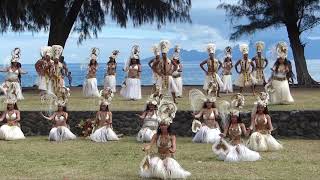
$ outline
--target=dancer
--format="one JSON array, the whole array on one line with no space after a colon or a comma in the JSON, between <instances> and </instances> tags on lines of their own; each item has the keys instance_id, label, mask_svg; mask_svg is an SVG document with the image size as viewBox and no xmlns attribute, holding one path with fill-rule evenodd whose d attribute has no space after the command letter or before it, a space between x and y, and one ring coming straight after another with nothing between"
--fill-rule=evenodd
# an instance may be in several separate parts
<instances>
[{"instance_id":1,"label":"dancer","mask_svg":"<svg viewBox=\"0 0 320 180\"><path fill-rule=\"evenodd\" d=\"M274 90L274 92L270 94L270 102L273 104L290 104L294 102L294 100L292 96L291 95L289 86L288 81L288 76L293 75L290 73L290 64L287 58L287 50L288 48L286 43L284 42L279 42L277 45L277 49L278 57L272 69L272 73L271 80L268 85L271 85Z\"/></svg>"},{"instance_id":2,"label":"dancer","mask_svg":"<svg viewBox=\"0 0 320 180\"><path fill-rule=\"evenodd\" d=\"M72 140L76 139L76 136L71 132L67 123L68 118L68 114L66 108L66 101L61 100L57 100L55 103L57 106L57 111L55 112L49 117L46 116L41 113L42 117L50 121L53 121L54 124L52 128L49 133L49 138L48 136L49 141L59 141Z\"/></svg>"},{"instance_id":3,"label":"dancer","mask_svg":"<svg viewBox=\"0 0 320 180\"><path fill-rule=\"evenodd\" d=\"M113 131L112 126L112 114L110 110L109 109L109 102L107 101L103 101L100 105L100 109L96 114L96 123L95 123L97 126L96 130L90 135L90 138L92 141L99 142L115 141L119 140L119 139L115 132Z\"/></svg>"},{"instance_id":4,"label":"dancer","mask_svg":"<svg viewBox=\"0 0 320 180\"><path fill-rule=\"evenodd\" d=\"M20 59L21 53L21 52L20 48L15 48L12 52L12 56L11 63L10 67L0 70L0 72L7 72L7 75L5 79L4 83L1 84L0 89L4 94L9 96L13 95L17 97L15 98L18 100L23 100L24 98L22 94L22 90L20 84L19 75L28 73L27 72L23 71L21 67L18 64Z\"/></svg>"},{"instance_id":5,"label":"dancer","mask_svg":"<svg viewBox=\"0 0 320 180\"><path fill-rule=\"evenodd\" d=\"M63 90L65 86L63 75L63 70L65 69L64 65L60 62L61 56L63 52L63 47L59 45L54 45L52 46L53 56L52 75L52 78L54 94L58 96L59 97Z\"/></svg>"},{"instance_id":6,"label":"dancer","mask_svg":"<svg viewBox=\"0 0 320 180\"><path fill-rule=\"evenodd\" d=\"M52 47L48 46L46 46L41 48L41 54L40 52L41 58L41 59L36 62L35 67L36 71L38 74L38 89L41 90L41 94L47 93L48 94L53 94L53 88L52 75L51 71L53 64L53 60L51 60L51 59L53 55L52 51Z\"/></svg>"},{"instance_id":7,"label":"dancer","mask_svg":"<svg viewBox=\"0 0 320 180\"><path fill-rule=\"evenodd\" d=\"M17 100L14 96L12 97L6 96L5 103L7 104L7 108L5 112L3 112L0 118L0 121L6 120L6 124L2 125L0 128L0 139L5 140L14 140L25 139L25 137L22 131L21 132L19 121L20 123L20 112L18 109L16 104Z\"/></svg>"},{"instance_id":8,"label":"dancer","mask_svg":"<svg viewBox=\"0 0 320 180\"><path fill-rule=\"evenodd\" d=\"M232 61L232 48L229 46L225 48L225 56L224 61L222 66L223 70L223 75L222 79L223 85L222 91L228 94L229 92L232 93L233 91L232 74L231 69L232 71L233 66Z\"/></svg>"},{"instance_id":9,"label":"dancer","mask_svg":"<svg viewBox=\"0 0 320 180\"><path fill-rule=\"evenodd\" d=\"M206 97L200 90L196 89L192 89L189 93L189 97L192 109L193 109L195 113L193 113L195 119L193 123L192 124L193 129L198 129L193 126L199 126L198 130L195 130L195 135L192 141L196 143L215 143L215 142L220 140L220 138L219 134L221 133L219 125L217 121L217 117L219 116L218 110L216 106L216 98L214 97ZM200 119L203 122L199 122Z\"/></svg>"},{"instance_id":10,"label":"dancer","mask_svg":"<svg viewBox=\"0 0 320 180\"><path fill-rule=\"evenodd\" d=\"M158 127L158 126L160 119L157 112L157 101L153 99L149 99L146 103L146 107L144 111L141 115L138 115L140 119L143 123L143 125L141 129L138 133L137 137L137 141L142 142L150 142L154 134L156 134Z\"/></svg>"},{"instance_id":11,"label":"dancer","mask_svg":"<svg viewBox=\"0 0 320 180\"><path fill-rule=\"evenodd\" d=\"M97 85L96 73L98 68L97 58L99 54L99 49L97 48L92 48L91 51L90 59L90 63L88 65L88 72L85 80L83 86L83 93L85 97L99 97L99 93Z\"/></svg>"},{"instance_id":12,"label":"dancer","mask_svg":"<svg viewBox=\"0 0 320 180\"><path fill-rule=\"evenodd\" d=\"M174 103L178 103L176 101L176 93L178 92L178 88L172 76L173 72L177 70L177 65L168 58L167 59L167 54L169 50L170 44L171 43L167 40L162 40L159 45L162 53L162 59L159 61L154 62L155 71L156 71L159 76L158 84L161 88L161 94L165 95L169 95L171 92L172 98Z\"/></svg>"},{"instance_id":13,"label":"dancer","mask_svg":"<svg viewBox=\"0 0 320 180\"><path fill-rule=\"evenodd\" d=\"M176 137L171 131L171 124L177 109L176 108L175 103L168 101L162 101L159 107L159 113L160 117L163 117L160 122L160 124L156 134L152 138L150 144L145 145L143 149L148 154L143 160L140 165L140 176L143 178L149 178L172 179L185 179L192 174L191 173L183 169L180 165L174 158L174 154L176 151ZM149 155L151 150L154 145L158 146L157 147L157 153L153 155Z\"/></svg>"},{"instance_id":14,"label":"dancer","mask_svg":"<svg viewBox=\"0 0 320 180\"><path fill-rule=\"evenodd\" d=\"M153 52L155 57L148 62L149 67L152 69L153 79L153 83L156 84L157 84L159 79L160 79L159 74L157 74L157 67L155 65L159 63L160 59L160 50L158 45L156 44L152 46L152 52Z\"/></svg>"},{"instance_id":15,"label":"dancer","mask_svg":"<svg viewBox=\"0 0 320 180\"><path fill-rule=\"evenodd\" d=\"M235 83L239 88L240 86L240 93L242 93L244 87L251 87L253 95L255 95L255 88L254 86L256 82L254 76L253 77L252 72L254 69L254 63L249 59L248 58L249 48L247 44L241 44L240 46L240 50L243 55L243 58L236 62L235 67L236 71L240 74L238 79ZM239 72L238 67L240 64L240 70Z\"/></svg>"},{"instance_id":16,"label":"dancer","mask_svg":"<svg viewBox=\"0 0 320 180\"><path fill-rule=\"evenodd\" d=\"M283 147L271 134L273 128L271 120L271 118L269 115L267 105L264 101L258 101L254 103L254 107L252 112L250 129L254 131L251 135L248 142L247 141L247 146L251 149L255 151L277 151L282 149Z\"/></svg>"},{"instance_id":17,"label":"dancer","mask_svg":"<svg viewBox=\"0 0 320 180\"><path fill-rule=\"evenodd\" d=\"M206 73L206 76L203 88L207 93L208 95L208 91L210 82L213 82L218 85L217 94L218 97L221 97L219 96L220 90L220 88L223 87L223 83L221 79L218 74L218 70L222 67L222 63L217 59L215 59L215 57L216 45L211 43L207 45L207 50L209 54L209 58L208 59L201 62L200 66L202 70ZM207 71L204 67L205 64L207 64Z\"/></svg>"},{"instance_id":18,"label":"dancer","mask_svg":"<svg viewBox=\"0 0 320 180\"><path fill-rule=\"evenodd\" d=\"M125 72L127 72L127 77L125 81L125 85L126 84L121 90L120 93L124 98L132 100L138 100L142 98L141 93L141 74L142 70L141 69L140 58L139 56L140 50L138 45L134 45L132 49L132 53L127 63L126 62Z\"/></svg>"},{"instance_id":19,"label":"dancer","mask_svg":"<svg viewBox=\"0 0 320 180\"><path fill-rule=\"evenodd\" d=\"M265 45L264 42L260 41L259 41L257 42L256 43L256 52L257 52L256 56L252 58L252 62L253 61L255 65L255 69L253 73L256 80L256 84L254 85L261 85L265 86L266 84L265 76L264 71L264 70L268 65L268 60L264 57L263 57L262 53L264 49Z\"/></svg>"},{"instance_id":20,"label":"dancer","mask_svg":"<svg viewBox=\"0 0 320 180\"><path fill-rule=\"evenodd\" d=\"M243 134L247 136L248 136L249 132L250 131L247 131L245 126L241 121L239 111L235 110L232 110L230 114L230 123L225 127L224 132L221 136L223 138L228 136L230 139L230 143L232 144L227 143L224 139L222 139L218 142L215 143L212 147L213 152L218 156L218 159L223 160L227 162L251 161L256 161L260 159L261 159L260 154L247 148L245 145L241 144L241 135Z\"/></svg>"},{"instance_id":21,"label":"dancer","mask_svg":"<svg viewBox=\"0 0 320 180\"><path fill-rule=\"evenodd\" d=\"M105 75L104 84L104 89L109 88L115 93L116 91L116 70L117 66L116 59L119 54L119 52L118 50L114 50L109 58L109 60L107 64L107 71Z\"/></svg>"},{"instance_id":22,"label":"dancer","mask_svg":"<svg viewBox=\"0 0 320 180\"><path fill-rule=\"evenodd\" d=\"M182 98L183 93L183 89L182 72L182 65L180 61L180 55L179 57L180 49L180 48L177 44L174 49L174 54L172 60L173 58L173 63L177 65L177 69L172 73L172 76L176 85L178 89L176 95L178 98Z\"/></svg>"}]
</instances>

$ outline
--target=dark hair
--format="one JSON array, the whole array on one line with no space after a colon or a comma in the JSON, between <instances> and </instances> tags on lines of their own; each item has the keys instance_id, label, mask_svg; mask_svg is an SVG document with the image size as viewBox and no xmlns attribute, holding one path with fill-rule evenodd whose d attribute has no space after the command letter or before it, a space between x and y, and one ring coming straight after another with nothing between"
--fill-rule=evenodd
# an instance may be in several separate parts
<instances>
[{"instance_id":1,"label":"dark hair","mask_svg":"<svg viewBox=\"0 0 320 180\"><path fill-rule=\"evenodd\" d=\"M102 111L102 106L106 106L106 112L110 112L108 104L107 106L102 104L100 104L99 111Z\"/></svg>"},{"instance_id":2,"label":"dark hair","mask_svg":"<svg viewBox=\"0 0 320 180\"><path fill-rule=\"evenodd\" d=\"M243 123L242 120L240 112L238 117L237 115L237 123ZM228 126L228 131L232 122L231 118L232 116L230 113L229 118L229 122L227 128Z\"/></svg>"},{"instance_id":3,"label":"dark hair","mask_svg":"<svg viewBox=\"0 0 320 180\"><path fill-rule=\"evenodd\" d=\"M114 58L110 57L109 56L109 60L107 64L108 64L112 62L116 63L116 60Z\"/></svg>"},{"instance_id":4,"label":"dark hair","mask_svg":"<svg viewBox=\"0 0 320 180\"><path fill-rule=\"evenodd\" d=\"M205 101L202 108L204 109L207 108L207 103L212 103L212 108L216 108L216 103L215 102L211 102Z\"/></svg>"},{"instance_id":5,"label":"dark hair","mask_svg":"<svg viewBox=\"0 0 320 180\"><path fill-rule=\"evenodd\" d=\"M175 135L172 130L171 128L171 124L166 126L168 127L167 130L169 135ZM157 135L161 135L161 131L160 124L162 123L160 123L157 130Z\"/></svg>"},{"instance_id":6,"label":"dark hair","mask_svg":"<svg viewBox=\"0 0 320 180\"><path fill-rule=\"evenodd\" d=\"M130 61L129 66L133 65L132 64L132 61L133 59L136 60L136 64L140 65L140 59L131 58Z\"/></svg>"},{"instance_id":7,"label":"dark hair","mask_svg":"<svg viewBox=\"0 0 320 180\"><path fill-rule=\"evenodd\" d=\"M146 105L146 107L145 111L149 111L150 110L149 105L153 105L154 106L154 110L155 110L159 109L157 107L157 105L154 105L149 103Z\"/></svg>"},{"instance_id":8,"label":"dark hair","mask_svg":"<svg viewBox=\"0 0 320 180\"><path fill-rule=\"evenodd\" d=\"M63 111L63 112L67 112L67 107L65 106L61 106ZM58 106L59 108L59 105Z\"/></svg>"},{"instance_id":9,"label":"dark hair","mask_svg":"<svg viewBox=\"0 0 320 180\"><path fill-rule=\"evenodd\" d=\"M14 110L19 110L19 109L16 102L13 106ZM8 105L6 109L9 110Z\"/></svg>"},{"instance_id":10,"label":"dark hair","mask_svg":"<svg viewBox=\"0 0 320 180\"><path fill-rule=\"evenodd\" d=\"M268 106L265 106L264 109L263 113L266 114L268 114L269 116ZM257 107L256 114L258 110L258 107L261 107L263 105L257 105Z\"/></svg>"},{"instance_id":11,"label":"dark hair","mask_svg":"<svg viewBox=\"0 0 320 180\"><path fill-rule=\"evenodd\" d=\"M64 58L64 56L60 56L59 61L60 63L65 64L66 64Z\"/></svg>"},{"instance_id":12,"label":"dark hair","mask_svg":"<svg viewBox=\"0 0 320 180\"><path fill-rule=\"evenodd\" d=\"M91 59L89 65L90 67L92 65L97 66L98 64L98 62L94 59ZM95 62L92 61L94 60Z\"/></svg>"}]
</instances>

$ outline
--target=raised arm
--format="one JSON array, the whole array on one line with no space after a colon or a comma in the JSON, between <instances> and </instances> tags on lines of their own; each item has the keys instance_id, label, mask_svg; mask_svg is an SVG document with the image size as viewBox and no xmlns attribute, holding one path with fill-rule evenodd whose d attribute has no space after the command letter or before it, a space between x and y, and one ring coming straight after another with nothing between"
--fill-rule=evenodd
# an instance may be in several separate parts
<instances>
[{"instance_id":1,"label":"raised arm","mask_svg":"<svg viewBox=\"0 0 320 180\"><path fill-rule=\"evenodd\" d=\"M158 140L158 135L156 134L154 134L149 144L146 144L143 149L143 151L150 151L150 150L155 143L156 145L157 138Z\"/></svg>"},{"instance_id":2,"label":"raised arm","mask_svg":"<svg viewBox=\"0 0 320 180\"><path fill-rule=\"evenodd\" d=\"M238 65L239 65L241 60L238 60L234 66L236 71L236 72L240 74L241 73L238 69Z\"/></svg>"},{"instance_id":3,"label":"raised arm","mask_svg":"<svg viewBox=\"0 0 320 180\"><path fill-rule=\"evenodd\" d=\"M207 60L205 60L201 62L200 65L201 69L207 74L208 74L208 72L204 67L205 64L207 64Z\"/></svg>"},{"instance_id":4,"label":"raised arm","mask_svg":"<svg viewBox=\"0 0 320 180\"><path fill-rule=\"evenodd\" d=\"M203 114L203 110L201 110L196 114L194 116L195 118L200 119L201 118Z\"/></svg>"}]
</instances>

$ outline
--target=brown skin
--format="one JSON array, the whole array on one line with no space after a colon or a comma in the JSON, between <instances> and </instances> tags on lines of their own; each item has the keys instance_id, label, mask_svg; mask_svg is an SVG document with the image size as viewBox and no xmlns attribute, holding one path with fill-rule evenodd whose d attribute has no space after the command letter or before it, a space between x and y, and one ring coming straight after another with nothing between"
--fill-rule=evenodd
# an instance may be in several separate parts
<instances>
[{"instance_id":1,"label":"brown skin","mask_svg":"<svg viewBox=\"0 0 320 180\"><path fill-rule=\"evenodd\" d=\"M265 64L263 68L264 70L268 65L268 61L269 60L265 59L264 58ZM257 56L258 58L262 58L262 52L257 52ZM257 63L258 65L257 60L254 56L253 60L254 58L254 63L256 64L255 69L257 69ZM263 86L267 85L266 84L266 82L264 82ZM255 86L256 88L256 85Z\"/></svg>"},{"instance_id":2,"label":"brown skin","mask_svg":"<svg viewBox=\"0 0 320 180\"><path fill-rule=\"evenodd\" d=\"M14 120L8 120L7 118L7 123L9 126L13 126L17 125L17 124L21 119L20 115L20 111L14 109L14 104L7 104L7 111L6 111L3 113L2 114L0 118L0 122L4 120L6 117L7 112L8 114L12 114L15 113L16 115L16 119Z\"/></svg>"},{"instance_id":3,"label":"brown skin","mask_svg":"<svg viewBox=\"0 0 320 180\"><path fill-rule=\"evenodd\" d=\"M257 109L257 113L251 118L251 122L250 129L254 129L252 128L255 127L255 131L257 132L262 131L266 132L267 131L270 135L273 128L271 120L271 117L267 114L264 114L265 107L261 106L258 106ZM267 119L267 123L266 125L262 125L256 124L255 119L257 118L261 118L265 115L266 119Z\"/></svg>"},{"instance_id":4,"label":"brown skin","mask_svg":"<svg viewBox=\"0 0 320 180\"><path fill-rule=\"evenodd\" d=\"M138 70L134 69L128 69L128 77L131 78L136 78L140 79L141 77L141 65L138 64ZM131 59L131 65L133 65L137 64L137 60L135 59Z\"/></svg>"},{"instance_id":5,"label":"brown skin","mask_svg":"<svg viewBox=\"0 0 320 180\"><path fill-rule=\"evenodd\" d=\"M54 126L54 127L63 126L67 127L67 123L66 123L68 118L68 114L69 113L65 112L64 113L63 106L60 106L59 104L58 109L54 114L49 117L47 117L42 114L41 114L43 118L44 118L51 121L55 121L55 123ZM59 116L64 116L64 121L56 121L55 120L55 118L56 116L61 117Z\"/></svg>"},{"instance_id":6,"label":"brown skin","mask_svg":"<svg viewBox=\"0 0 320 180\"><path fill-rule=\"evenodd\" d=\"M240 74L241 72L242 74L242 72L238 70L238 66L240 65L241 60L238 60L235 65L234 67L235 67L236 72ZM243 58L245 61L248 60L248 54L243 54ZM253 95L255 96L255 86L253 85L251 86ZM252 61L250 64L252 68L251 72L252 74L252 72L255 68L254 64ZM240 93L244 92L243 91L243 87L240 87Z\"/></svg>"},{"instance_id":7,"label":"brown skin","mask_svg":"<svg viewBox=\"0 0 320 180\"><path fill-rule=\"evenodd\" d=\"M194 115L195 118L202 118L203 120L202 124L203 126L207 126L211 128L219 128L220 130L219 124L217 122L215 118L218 116L218 112L216 108L213 108L213 103L211 102L205 102L207 108L201 110L199 113L195 114ZM210 115L212 111L214 114L214 118L212 118L211 120ZM204 119L203 117L205 114L208 118L209 119Z\"/></svg>"},{"instance_id":8,"label":"brown skin","mask_svg":"<svg viewBox=\"0 0 320 180\"><path fill-rule=\"evenodd\" d=\"M153 116L155 109L156 111L156 106L150 103L147 105L148 110L146 110L140 115L137 114L137 115L140 119L142 122L144 120L146 116L150 113L152 113Z\"/></svg>"},{"instance_id":9,"label":"brown skin","mask_svg":"<svg viewBox=\"0 0 320 180\"><path fill-rule=\"evenodd\" d=\"M96 115L96 125L97 123L99 127L103 127L104 126L108 127L112 127L112 113L109 111L107 111L107 106L103 105L101 107L101 111L98 111ZM108 115L110 117L107 119L104 118ZM99 120L98 116L99 117L100 115L101 119Z\"/></svg>"},{"instance_id":10,"label":"brown skin","mask_svg":"<svg viewBox=\"0 0 320 180\"><path fill-rule=\"evenodd\" d=\"M243 123L238 123L238 117L234 115L231 116L231 121L230 125L226 126L224 129L224 133L219 135L222 137L226 137L229 136L231 140L231 142L233 145L237 145L241 143L241 135L233 136L232 137L229 133L229 129L232 128L237 128L238 124L239 124L243 135L248 136L250 132L251 131L248 131Z\"/></svg>"}]
</instances>

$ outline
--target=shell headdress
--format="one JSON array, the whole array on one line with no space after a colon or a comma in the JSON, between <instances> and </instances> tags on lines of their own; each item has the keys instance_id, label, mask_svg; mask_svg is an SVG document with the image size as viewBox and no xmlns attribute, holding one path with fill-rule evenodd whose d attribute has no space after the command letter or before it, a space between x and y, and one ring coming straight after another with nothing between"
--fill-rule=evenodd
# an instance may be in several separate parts
<instances>
[{"instance_id":1,"label":"shell headdress","mask_svg":"<svg viewBox=\"0 0 320 180\"><path fill-rule=\"evenodd\" d=\"M162 53L168 53L170 46L170 41L168 40L161 40L159 44L160 49Z\"/></svg>"},{"instance_id":2,"label":"shell headdress","mask_svg":"<svg viewBox=\"0 0 320 180\"><path fill-rule=\"evenodd\" d=\"M248 44L240 44L239 49L240 47L240 52L243 54L248 54L249 52L249 48Z\"/></svg>"},{"instance_id":3,"label":"shell headdress","mask_svg":"<svg viewBox=\"0 0 320 180\"><path fill-rule=\"evenodd\" d=\"M159 45L155 44L154 44L151 49L155 56L159 56L160 54L160 50Z\"/></svg>"},{"instance_id":4,"label":"shell headdress","mask_svg":"<svg viewBox=\"0 0 320 180\"><path fill-rule=\"evenodd\" d=\"M40 53L41 57L43 57L43 58L48 55L51 59L53 55L52 48L51 46L43 46L42 48L41 46Z\"/></svg>"},{"instance_id":5,"label":"shell headdress","mask_svg":"<svg viewBox=\"0 0 320 180\"><path fill-rule=\"evenodd\" d=\"M214 54L216 51L216 45L212 43L211 43L207 44L207 45L206 49L209 54L213 54L212 53Z\"/></svg>"},{"instance_id":6,"label":"shell headdress","mask_svg":"<svg viewBox=\"0 0 320 180\"><path fill-rule=\"evenodd\" d=\"M98 60L97 59L97 58L100 53L100 52L99 48L93 47L95 48L92 48L90 52L91 52L90 57L92 59Z\"/></svg>"},{"instance_id":7,"label":"shell headdress","mask_svg":"<svg viewBox=\"0 0 320 180\"><path fill-rule=\"evenodd\" d=\"M130 59L140 59L139 53L140 55L140 49L139 45L135 45L132 47Z\"/></svg>"},{"instance_id":8,"label":"shell headdress","mask_svg":"<svg viewBox=\"0 0 320 180\"><path fill-rule=\"evenodd\" d=\"M175 117L175 115L177 111L177 107L175 103L170 100L162 100L158 108L158 114L160 118L160 123L163 124L170 125Z\"/></svg>"},{"instance_id":9,"label":"shell headdress","mask_svg":"<svg viewBox=\"0 0 320 180\"><path fill-rule=\"evenodd\" d=\"M53 59L60 59L61 56L63 52L63 47L59 45L53 45L52 47Z\"/></svg>"},{"instance_id":10,"label":"shell headdress","mask_svg":"<svg viewBox=\"0 0 320 180\"><path fill-rule=\"evenodd\" d=\"M288 53L288 47L286 43L284 42L279 42L277 45L276 49L277 51L278 56L282 58L286 58Z\"/></svg>"},{"instance_id":11,"label":"shell headdress","mask_svg":"<svg viewBox=\"0 0 320 180\"><path fill-rule=\"evenodd\" d=\"M12 57L11 62L19 62L21 55L21 49L20 48L16 48L12 51L11 55L12 53Z\"/></svg>"},{"instance_id":12,"label":"shell headdress","mask_svg":"<svg viewBox=\"0 0 320 180\"><path fill-rule=\"evenodd\" d=\"M257 41L259 42L256 42L256 51L259 52L263 52L263 51L265 47L265 43L261 41Z\"/></svg>"}]
</instances>

